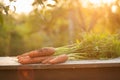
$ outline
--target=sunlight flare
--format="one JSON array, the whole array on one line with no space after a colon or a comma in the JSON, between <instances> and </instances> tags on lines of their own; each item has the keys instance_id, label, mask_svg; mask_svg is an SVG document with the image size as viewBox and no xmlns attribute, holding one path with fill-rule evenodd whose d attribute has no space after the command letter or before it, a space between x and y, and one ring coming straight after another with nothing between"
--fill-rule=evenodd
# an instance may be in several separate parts
<instances>
[{"instance_id":1,"label":"sunlight flare","mask_svg":"<svg viewBox=\"0 0 120 80\"><path fill-rule=\"evenodd\" d=\"M96 5L108 4L109 5L115 1L116 0L89 0L87 1L93 4Z\"/></svg>"},{"instance_id":2,"label":"sunlight flare","mask_svg":"<svg viewBox=\"0 0 120 80\"><path fill-rule=\"evenodd\" d=\"M117 6L115 4L114 7L113 5L111 9L113 13L116 13L117 9Z\"/></svg>"},{"instance_id":3,"label":"sunlight flare","mask_svg":"<svg viewBox=\"0 0 120 80\"><path fill-rule=\"evenodd\" d=\"M16 7L16 11L15 12L19 14L23 13L28 14L33 10L33 8L32 4L34 0L16 0L16 2L9 2L9 0L4 0L3 2L8 5L11 5L10 8L13 12L15 10L14 5ZM89 3L90 4L92 4L95 8L98 7L103 6L101 5L105 4L109 5L115 2L117 0L79 0L82 1L82 6L85 7L90 7ZM52 0L48 0L45 2L47 6L47 4L50 4L55 5L56 3L56 2ZM114 5L112 8L113 13L114 11L115 13L116 8Z\"/></svg>"},{"instance_id":4,"label":"sunlight flare","mask_svg":"<svg viewBox=\"0 0 120 80\"><path fill-rule=\"evenodd\" d=\"M15 12L19 14L23 13L27 14L31 12L33 9L32 4L34 0L17 0L14 2L9 2L9 0L4 0L4 2L6 5L10 5L10 10L14 11L15 10L14 7L15 5L16 11Z\"/></svg>"}]
</instances>

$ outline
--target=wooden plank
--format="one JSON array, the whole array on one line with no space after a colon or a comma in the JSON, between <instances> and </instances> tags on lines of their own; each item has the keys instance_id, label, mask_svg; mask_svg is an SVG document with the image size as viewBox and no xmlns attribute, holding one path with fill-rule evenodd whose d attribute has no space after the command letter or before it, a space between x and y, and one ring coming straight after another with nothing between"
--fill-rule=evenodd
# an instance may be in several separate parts
<instances>
[{"instance_id":1,"label":"wooden plank","mask_svg":"<svg viewBox=\"0 0 120 80\"><path fill-rule=\"evenodd\" d=\"M107 60L86 60L72 61L68 61L64 63L52 65L48 64L39 64L41 63L37 64L29 64L23 65L17 62L17 58L15 57L0 57L0 69L17 69L19 67L23 67L23 69L28 68L26 67L30 67L30 69L51 69L55 68L53 69L62 68L89 68L104 67L120 67L120 58L111 59Z\"/></svg>"},{"instance_id":2,"label":"wooden plank","mask_svg":"<svg viewBox=\"0 0 120 80\"><path fill-rule=\"evenodd\" d=\"M0 79L3 80L120 80L120 58L118 58L107 60L88 60L72 61L68 61L64 63L52 65L46 64L48 65L40 64L29 64L23 65L18 63L16 57L0 57Z\"/></svg>"}]
</instances>

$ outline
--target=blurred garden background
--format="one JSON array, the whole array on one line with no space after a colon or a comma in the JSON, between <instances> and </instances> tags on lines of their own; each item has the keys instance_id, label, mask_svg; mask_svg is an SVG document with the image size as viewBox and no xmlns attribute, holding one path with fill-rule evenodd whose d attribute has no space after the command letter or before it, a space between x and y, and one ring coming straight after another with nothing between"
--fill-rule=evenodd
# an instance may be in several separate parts
<instances>
[{"instance_id":1,"label":"blurred garden background","mask_svg":"<svg viewBox=\"0 0 120 80\"><path fill-rule=\"evenodd\" d=\"M31 50L38 49L44 47L48 47L50 46L57 47L69 44L74 43L81 38L81 36L85 33L93 33L97 34L101 33L114 34L120 34L120 0L0 0L0 56L14 56Z\"/></svg>"}]
</instances>

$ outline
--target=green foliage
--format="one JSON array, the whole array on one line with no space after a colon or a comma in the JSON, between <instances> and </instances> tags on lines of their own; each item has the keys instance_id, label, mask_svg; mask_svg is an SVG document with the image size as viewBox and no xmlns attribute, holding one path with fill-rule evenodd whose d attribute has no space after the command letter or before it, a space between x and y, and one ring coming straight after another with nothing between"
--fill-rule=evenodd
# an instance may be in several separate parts
<instances>
[{"instance_id":1,"label":"green foliage","mask_svg":"<svg viewBox=\"0 0 120 80\"><path fill-rule=\"evenodd\" d=\"M0 12L0 25L2 28L3 24L3 16Z\"/></svg>"},{"instance_id":2,"label":"green foliage","mask_svg":"<svg viewBox=\"0 0 120 80\"><path fill-rule=\"evenodd\" d=\"M90 34L84 34L82 40L81 38L81 42L76 44L60 47L56 48L56 52L55 55L66 54L70 57L68 58L72 60L87 59L106 59L118 57L120 56L120 39L118 35L116 34L117 35L101 34L97 34L91 33L93 34L88 33Z\"/></svg>"},{"instance_id":3,"label":"green foliage","mask_svg":"<svg viewBox=\"0 0 120 80\"><path fill-rule=\"evenodd\" d=\"M82 53L75 52L76 55L80 54L79 58L80 57L83 58L87 58L91 55L98 58L100 56L101 58L105 58L107 52L111 58L111 54L114 57L118 56L115 54L119 52L119 41L112 35L111 34L110 39L105 35L99 35L99 33L106 33L115 34L115 33L119 34L120 30L120 14L119 0L116 0L116 2L109 5L103 4L103 5L99 7L95 7L94 5L88 3L89 7L84 7L82 3L82 0L54 0L56 4L54 5L49 4L45 4L46 0L35 0L33 4L34 9L33 10L30 14L26 15L23 14L19 15L14 14L16 13L9 14L9 6L5 6L2 2L0 5L0 56L9 56L21 54L25 52L43 47L50 46L57 47L70 44L75 42L77 39L85 42L82 44L83 50L82 48ZM93 35L93 33L91 36L86 34L86 37L83 38L84 33L88 33L89 34L91 32L98 33L97 35ZM113 5L117 6L116 12L114 14L111 9ZM91 51L92 51L90 55L85 54ZM115 53L111 52L113 48ZM106 47L105 46L110 45L110 47ZM14 1L16 0L10 0L11 1L9 2ZM96 53L98 49L99 53ZM70 56L74 56L71 53ZM100 47L99 47L96 45L100 45ZM99 52L102 50L104 52ZM105 56L104 54L100 53L105 53ZM110 43L111 41L112 45ZM103 48L101 48L102 45ZM104 51L103 49L105 47ZM107 39L104 38L106 37ZM116 48L116 53L115 51ZM81 55L86 55L84 56Z\"/></svg>"}]
</instances>

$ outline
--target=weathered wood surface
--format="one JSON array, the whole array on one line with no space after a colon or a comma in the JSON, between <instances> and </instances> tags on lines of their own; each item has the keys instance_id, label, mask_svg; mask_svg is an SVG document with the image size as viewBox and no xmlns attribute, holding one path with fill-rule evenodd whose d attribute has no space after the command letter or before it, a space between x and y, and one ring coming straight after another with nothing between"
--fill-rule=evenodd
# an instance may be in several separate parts
<instances>
[{"instance_id":1,"label":"weathered wood surface","mask_svg":"<svg viewBox=\"0 0 120 80\"><path fill-rule=\"evenodd\" d=\"M72 61L68 61L64 63L52 65L46 64L47 65L41 64L32 64L22 65L18 63L16 57L0 57L0 80L120 80L120 58L111 59L107 60L88 60Z\"/></svg>"},{"instance_id":2,"label":"weathered wood surface","mask_svg":"<svg viewBox=\"0 0 120 80\"><path fill-rule=\"evenodd\" d=\"M53 68L51 69L56 68L85 68L89 67L87 68L93 67L91 68L98 67L120 67L120 58L111 59L105 60L86 60L72 61L68 61L64 63L52 65L48 64L39 64L41 63L35 64L29 64L23 65L17 62L17 58L15 57L0 57L0 69L17 69L15 68L20 67L25 66L23 67L27 66L31 67L33 69L48 69Z\"/></svg>"}]
</instances>

